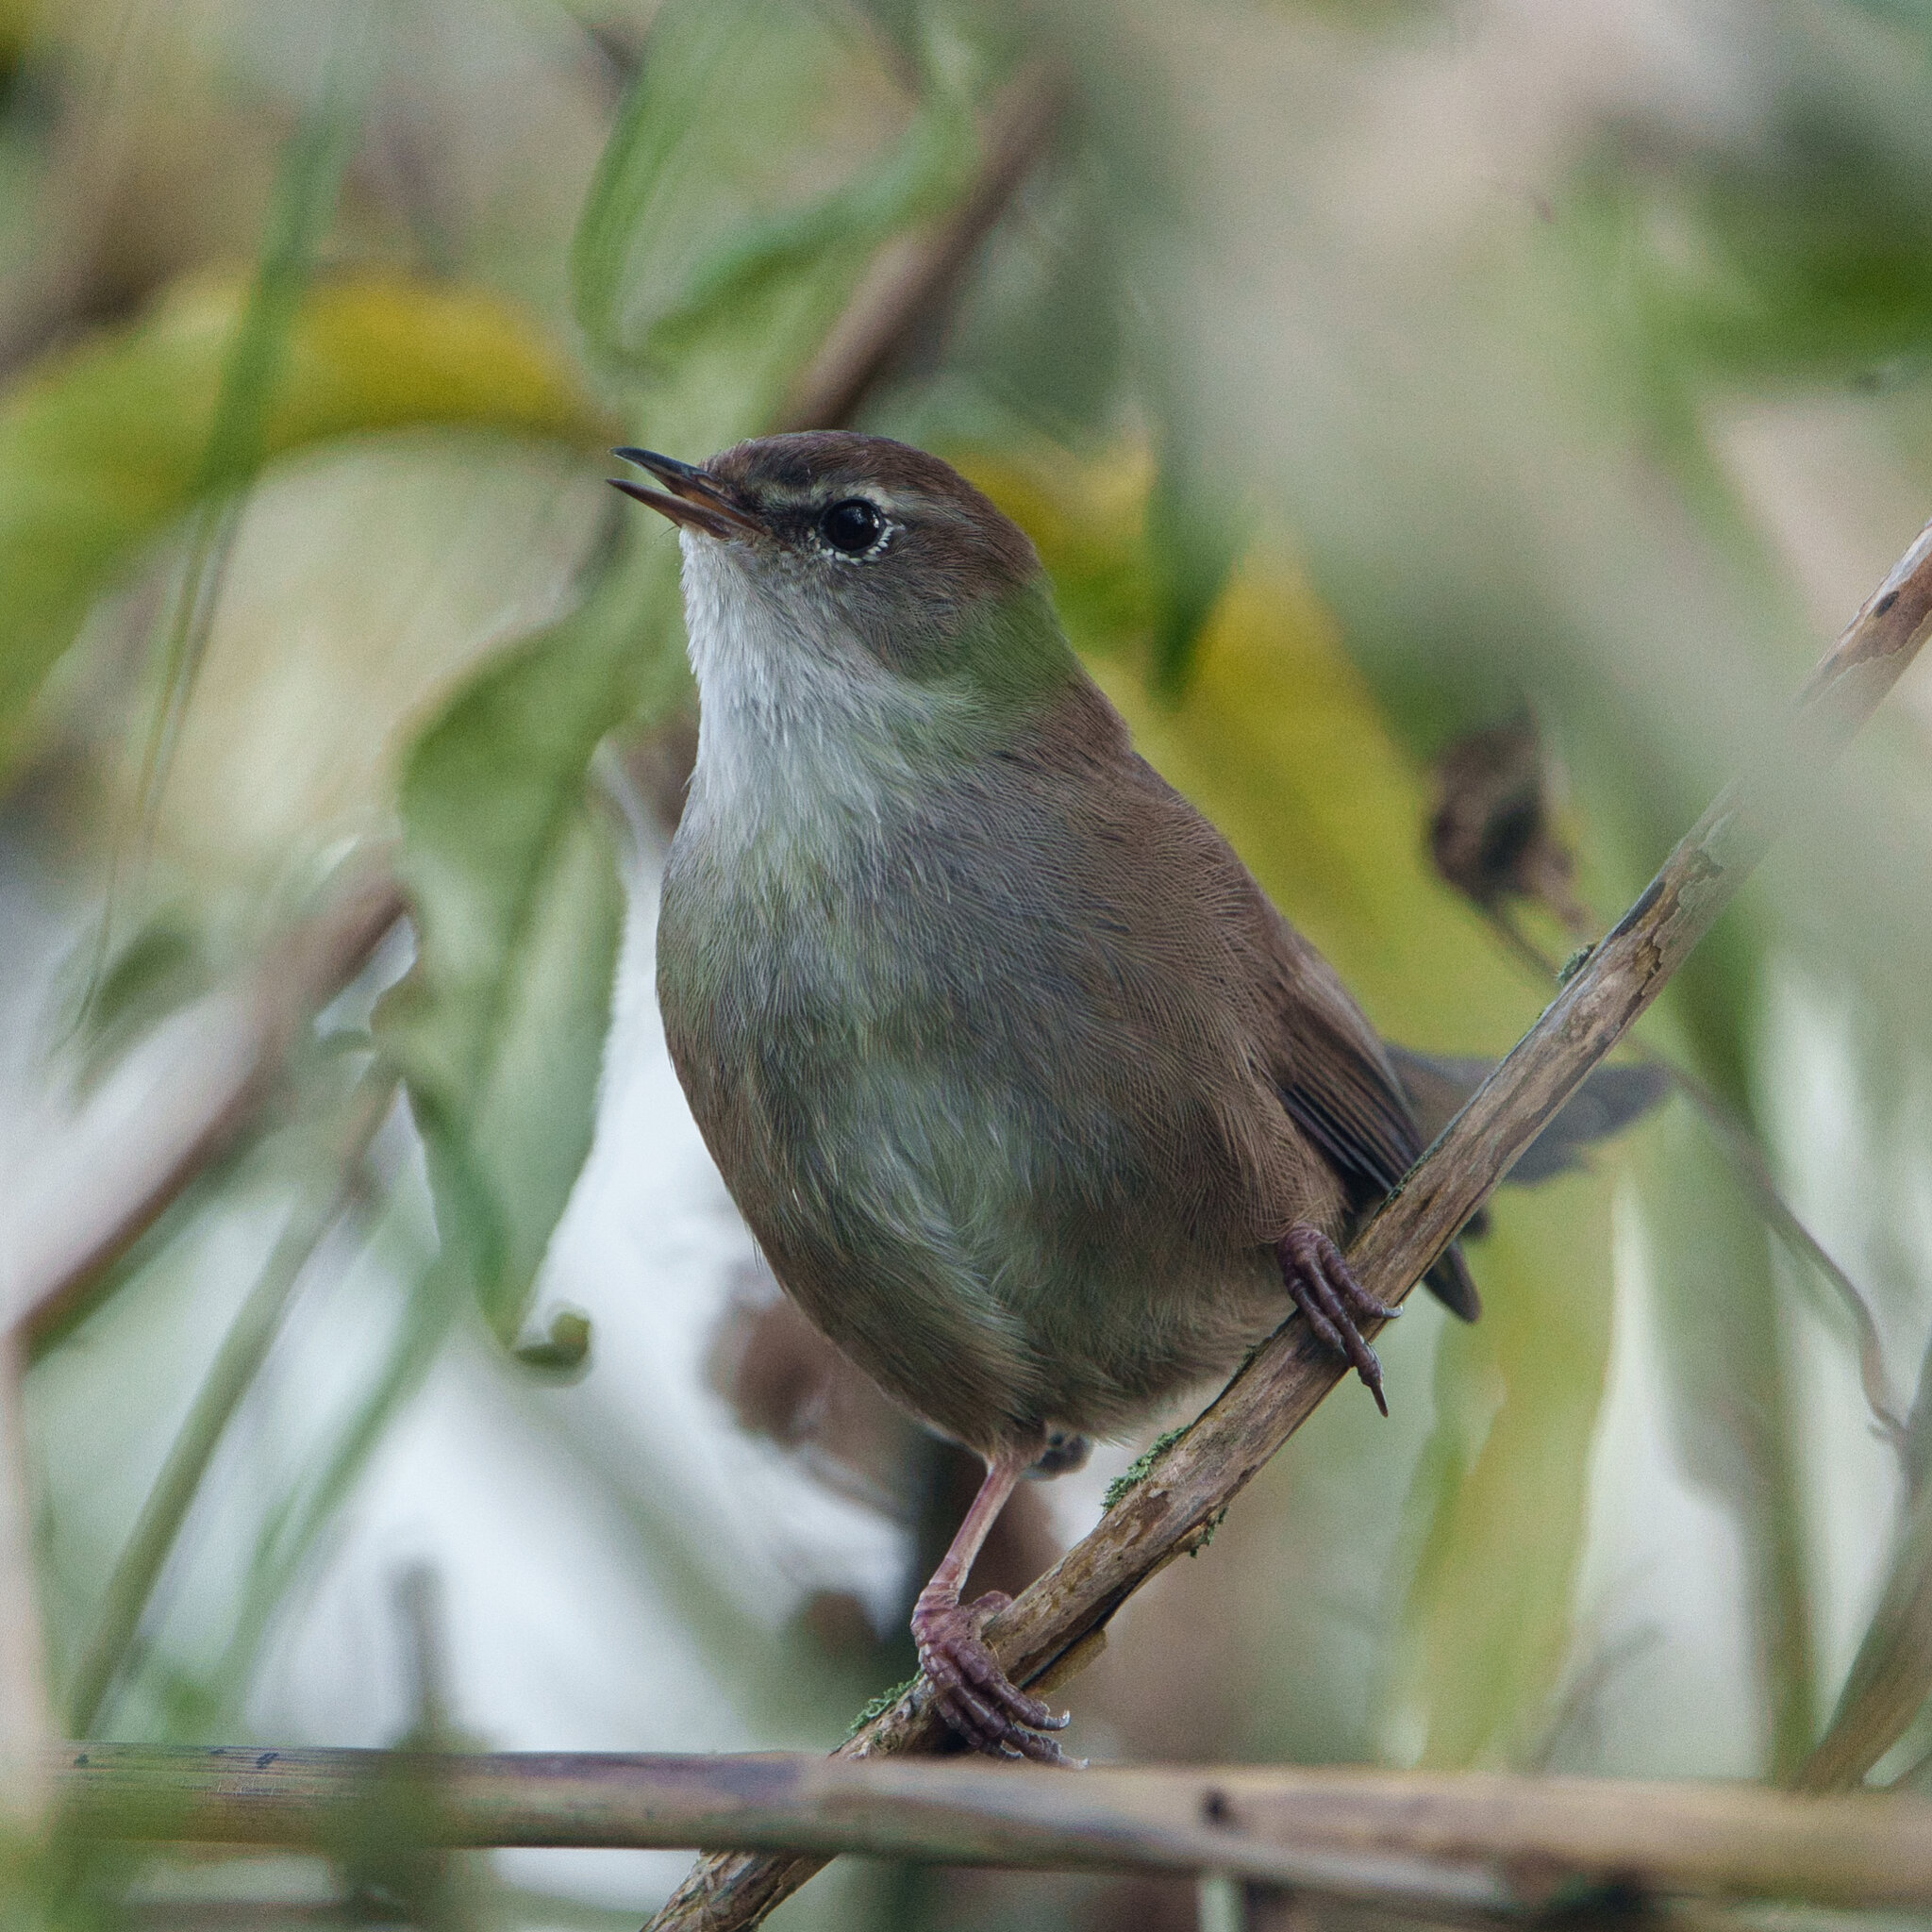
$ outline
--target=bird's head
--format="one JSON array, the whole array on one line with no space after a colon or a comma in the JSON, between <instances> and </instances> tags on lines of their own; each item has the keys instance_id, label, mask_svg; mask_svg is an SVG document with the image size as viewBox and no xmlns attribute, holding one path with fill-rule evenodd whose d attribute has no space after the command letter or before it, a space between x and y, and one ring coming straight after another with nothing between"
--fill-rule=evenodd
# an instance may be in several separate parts
<instances>
[{"instance_id":1,"label":"bird's head","mask_svg":"<svg viewBox=\"0 0 1932 1932\"><path fill-rule=\"evenodd\" d=\"M636 447L614 453L648 472L658 488L622 480L615 486L680 526L688 630L704 706L756 706L775 730L826 729L825 718L841 712L892 728L992 726L1049 699L1075 674L1031 541L987 498L941 459L895 441L841 431L777 435L741 443L696 466Z\"/></svg>"}]
</instances>

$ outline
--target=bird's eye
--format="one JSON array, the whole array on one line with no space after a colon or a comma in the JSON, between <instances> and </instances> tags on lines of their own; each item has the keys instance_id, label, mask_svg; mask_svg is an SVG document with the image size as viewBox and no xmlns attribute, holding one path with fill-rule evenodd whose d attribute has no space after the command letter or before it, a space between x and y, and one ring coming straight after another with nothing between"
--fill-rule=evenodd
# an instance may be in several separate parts
<instances>
[{"instance_id":1,"label":"bird's eye","mask_svg":"<svg viewBox=\"0 0 1932 1932\"><path fill-rule=\"evenodd\" d=\"M824 512L820 527L824 540L833 549L846 556L859 556L873 549L878 542L885 529L885 518L875 505L865 498L855 497L837 502Z\"/></svg>"}]
</instances>

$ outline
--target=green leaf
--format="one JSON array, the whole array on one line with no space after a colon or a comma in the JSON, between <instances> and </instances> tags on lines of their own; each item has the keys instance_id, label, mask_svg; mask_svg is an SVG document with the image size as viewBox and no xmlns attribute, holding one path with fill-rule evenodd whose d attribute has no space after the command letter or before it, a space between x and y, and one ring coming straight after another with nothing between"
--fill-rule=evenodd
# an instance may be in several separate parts
<instances>
[{"instance_id":1,"label":"green leaf","mask_svg":"<svg viewBox=\"0 0 1932 1932\"><path fill-rule=\"evenodd\" d=\"M1056 134L1057 153L1025 184L1025 220L1000 224L948 320L943 367L936 382L904 386L891 396L898 432L920 445L958 441L962 428L1004 441L1049 427L1056 440L1073 448L1117 433L1125 388L1122 375L1138 303L1125 287L1120 247L1122 185L1069 125Z\"/></svg>"},{"instance_id":2,"label":"green leaf","mask_svg":"<svg viewBox=\"0 0 1932 1932\"><path fill-rule=\"evenodd\" d=\"M143 755L140 789L141 824L144 847L202 659L243 494L264 460L266 416L281 374L289 338L321 243L331 223L367 90L362 61L346 58L351 42L343 37L335 46L324 94L283 144L260 257L222 371L209 429L192 491L198 502L184 559L158 630L159 674Z\"/></svg>"},{"instance_id":3,"label":"green leaf","mask_svg":"<svg viewBox=\"0 0 1932 1932\"><path fill-rule=\"evenodd\" d=\"M1715 385L1728 397L1775 385L1838 383L1874 388L1923 372L1932 342L1932 171L1919 137L1932 16L1909 0L1867 0L1857 9L1890 25L1875 26L1842 6L1791 17L1767 50L1758 109L1749 121L1692 135L1664 166L1641 135L1597 147L1564 192L1565 217L1553 237L1585 272L1594 312L1574 318L1573 339L1581 353L1600 327L1625 339L1629 400L1648 388L1682 427Z\"/></svg>"},{"instance_id":4,"label":"green leaf","mask_svg":"<svg viewBox=\"0 0 1932 1932\"><path fill-rule=\"evenodd\" d=\"M245 283L194 277L173 286L139 319L43 357L0 392L0 758L18 743L29 702L92 602L147 542L189 508L203 482L219 392L247 308ZM601 429L565 366L519 317L477 291L435 287L391 275L366 275L310 289L288 326L275 391L263 414L258 449L264 458L347 432L426 423L467 423L584 441Z\"/></svg>"},{"instance_id":5,"label":"green leaf","mask_svg":"<svg viewBox=\"0 0 1932 1932\"><path fill-rule=\"evenodd\" d=\"M1491 1208L1492 1232L1471 1248L1484 1295L1484 1317L1474 1324L1445 1324L1436 1363L1436 1424L1411 1491L1410 1514L1421 1550L1407 1582L1396 1674L1393 1733L1403 1754L1438 1767L1512 1764L1544 1720L1570 1646L1574 1577L1585 1536L1591 1445L1607 1373L1613 1306L1608 1183L1590 1174L1497 1198Z\"/></svg>"},{"instance_id":6,"label":"green leaf","mask_svg":"<svg viewBox=\"0 0 1932 1932\"><path fill-rule=\"evenodd\" d=\"M1820 1682L1801 1464L1798 1390L1771 1235L1760 1208L1722 1142L1693 1108L1666 1108L1656 1131L1638 1147L1635 1168L1649 1241L1650 1292L1662 1334L1657 1362L1668 1422L1684 1473L1734 1518L1740 1544L1752 1640L1749 1666L1761 1684L1770 1774L1782 1779L1797 1770L1812 1740ZM1720 1095L1747 1128L1753 1121L1752 1069L1762 1008L1765 940L1761 881L1756 881L1680 971L1646 1023L1652 1037ZM1664 838L1653 831L1651 849L1662 849Z\"/></svg>"},{"instance_id":7,"label":"green leaf","mask_svg":"<svg viewBox=\"0 0 1932 1932\"><path fill-rule=\"evenodd\" d=\"M178 908L167 908L146 921L105 964L89 993L85 969L94 946L91 937L69 960L71 1028L81 1048L80 1076L84 1085L94 1082L159 1020L207 991L212 979L199 929Z\"/></svg>"},{"instance_id":8,"label":"green leaf","mask_svg":"<svg viewBox=\"0 0 1932 1932\"><path fill-rule=\"evenodd\" d=\"M443 1261L431 1261L408 1287L399 1320L347 1408L320 1434L299 1486L278 1497L257 1524L233 1619L213 1667L183 1676L182 1712L173 1727L176 1736L200 1740L233 1733L242 1723L241 1701L276 1618L328 1525L350 1496L387 1430L423 1383L465 1306L460 1280Z\"/></svg>"},{"instance_id":9,"label":"green leaf","mask_svg":"<svg viewBox=\"0 0 1932 1932\"><path fill-rule=\"evenodd\" d=\"M1218 603L1249 536L1250 518L1227 490L1219 486L1177 423L1167 428L1165 453L1148 499L1145 553L1153 569L1157 606L1149 674L1156 692L1172 702L1184 692L1202 634Z\"/></svg>"},{"instance_id":10,"label":"green leaf","mask_svg":"<svg viewBox=\"0 0 1932 1932\"><path fill-rule=\"evenodd\" d=\"M1741 1545L1754 1641L1751 1666L1761 1675L1772 1775L1788 1776L1802 1761L1812 1740L1817 1666L1792 1389L1786 1358L1778 1285L1763 1219L1708 1130L1686 1109L1672 1109L1644 1149L1640 1174L1644 1216L1653 1233L1652 1288L1664 1341L1658 1355L1670 1424L1686 1474L1734 1516Z\"/></svg>"},{"instance_id":11,"label":"green leaf","mask_svg":"<svg viewBox=\"0 0 1932 1932\"><path fill-rule=\"evenodd\" d=\"M473 682L416 746L403 789L404 875L417 916L419 954L415 969L378 1011L378 1033L402 1066L427 1155L445 1257L467 1278L501 1338L513 1340L548 1241L589 1148L624 906L609 834L586 799L587 756L610 723L620 685L608 628L587 617L564 625Z\"/></svg>"},{"instance_id":12,"label":"green leaf","mask_svg":"<svg viewBox=\"0 0 1932 1932\"><path fill-rule=\"evenodd\" d=\"M568 446L466 429L412 427L333 441L272 464L253 485L238 521L151 841L156 858L211 912L301 878L315 858L346 839L390 832L412 746L472 677L558 621L581 596L581 574L601 557L618 505L596 471ZM116 733L106 746L102 793L123 824L139 795L138 750Z\"/></svg>"},{"instance_id":13,"label":"green leaf","mask_svg":"<svg viewBox=\"0 0 1932 1932\"><path fill-rule=\"evenodd\" d=\"M665 703L683 680L675 658L675 552L663 531L638 523L590 608L512 663L487 672L419 742L404 791L405 874L417 913L419 961L379 1019L403 1069L425 1144L445 1254L475 1290L497 1333L514 1341L543 1252L588 1148L623 906L608 841L585 804L586 771L600 739L630 710ZM640 80L601 162L572 254L581 325L601 353L654 378L645 401L653 441L696 457L763 426L883 238L950 195L970 155L964 106L946 97L919 112L883 160L873 134L905 110L874 47L833 29L817 10L740 0L700 6L674 0L654 23ZM824 119L825 90L835 82L840 115ZM800 196L799 181L836 185ZM873 131L852 154L851 128Z\"/></svg>"},{"instance_id":14,"label":"green leaf","mask_svg":"<svg viewBox=\"0 0 1932 1932\"><path fill-rule=\"evenodd\" d=\"M908 222L941 209L964 181L974 149L965 103L941 92L907 119L898 88L874 44L856 31L836 28L829 12L779 0L671 0L654 20L638 81L599 166L571 258L578 320L592 346L621 366L664 375L696 349L714 355L722 337L760 363L787 364L818 341L857 274L879 243Z\"/></svg>"},{"instance_id":15,"label":"green leaf","mask_svg":"<svg viewBox=\"0 0 1932 1932\"><path fill-rule=\"evenodd\" d=\"M1932 1485L1922 1481L1911 1499L1877 1605L1855 1657L1829 1724L1797 1780L1802 1788L1815 1790L1855 1789L1906 1732L1932 1691Z\"/></svg>"}]
</instances>

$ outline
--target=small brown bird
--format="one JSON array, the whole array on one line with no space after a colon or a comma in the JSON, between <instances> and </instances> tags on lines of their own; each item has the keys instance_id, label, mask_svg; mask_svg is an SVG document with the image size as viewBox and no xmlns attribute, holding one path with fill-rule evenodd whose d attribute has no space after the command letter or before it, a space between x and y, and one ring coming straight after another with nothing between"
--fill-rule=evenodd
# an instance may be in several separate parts
<instances>
[{"instance_id":1,"label":"small brown bird","mask_svg":"<svg viewBox=\"0 0 1932 1932\"><path fill-rule=\"evenodd\" d=\"M948 1723L979 1750L1057 1761L1061 1718L1008 1682L979 1632L998 1599L959 1602L974 1554L1020 1476L1076 1467L1091 1437L1125 1432L1177 1388L1227 1371L1294 1307L1383 1402L1380 1367L1358 1324L1391 1314L1355 1283L1336 1241L1400 1180L1425 1142L1403 1068L1439 1102L1474 1087L1472 1068L1391 1056L1327 963L1278 914L1221 835L1132 750L1125 725L1068 647L1033 545L991 503L938 458L883 438L815 432L748 441L696 467L643 450L619 450L663 487L616 486L680 525L689 645L702 702L698 758L662 886L658 982L672 1055L706 1141L780 1282L830 1338L906 1407L987 1458L985 1485L912 1613L919 1656ZM1617 1124L1650 1097L1642 1074L1595 1084L1524 1159L1548 1171L1565 1142ZM1448 1250L1426 1280L1457 1314L1474 1319L1478 1299L1459 1252Z\"/></svg>"}]
</instances>

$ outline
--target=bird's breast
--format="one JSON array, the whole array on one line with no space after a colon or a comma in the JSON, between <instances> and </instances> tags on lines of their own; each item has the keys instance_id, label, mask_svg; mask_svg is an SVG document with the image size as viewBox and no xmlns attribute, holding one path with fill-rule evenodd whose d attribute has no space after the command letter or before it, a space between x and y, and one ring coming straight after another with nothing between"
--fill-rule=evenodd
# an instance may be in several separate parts
<instances>
[{"instance_id":1,"label":"bird's breast","mask_svg":"<svg viewBox=\"0 0 1932 1932\"><path fill-rule=\"evenodd\" d=\"M1177 1382L1221 1367L1277 1318L1275 1285L1248 1222L1247 1131L1226 1091L1250 1091L1241 1042L1219 1003L1185 997L1187 963L1154 953L1132 911L1087 885L1051 812L1003 809L1010 801L980 793L951 812L853 815L815 825L802 813L780 840L762 841L708 813L687 814L666 871L658 952L659 987L672 1051L700 1125L736 1199L786 1286L861 1364L919 1412L984 1447L944 1391L982 1415L997 1388L1024 1417L1104 1432ZM1261 1094L1256 1111L1279 1121L1278 1105Z\"/></svg>"}]
</instances>

